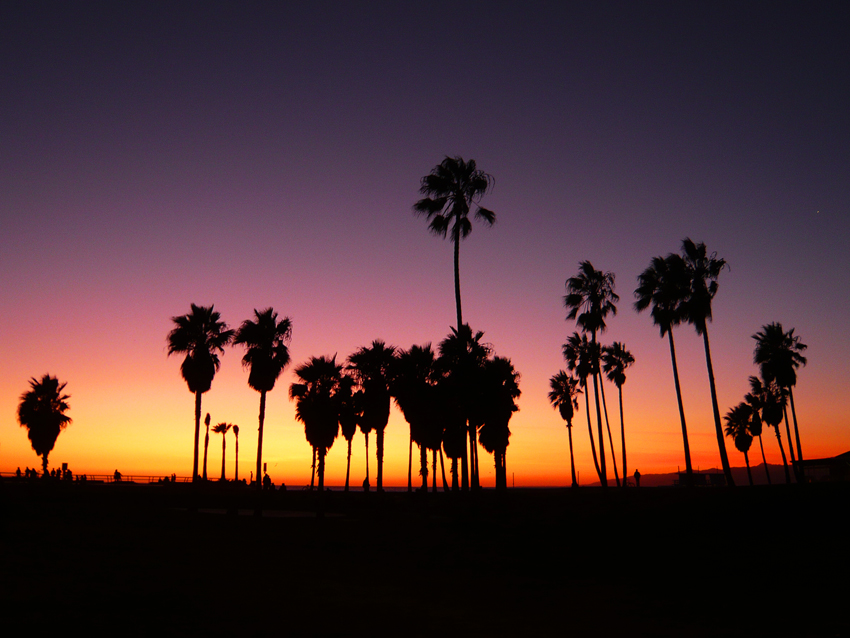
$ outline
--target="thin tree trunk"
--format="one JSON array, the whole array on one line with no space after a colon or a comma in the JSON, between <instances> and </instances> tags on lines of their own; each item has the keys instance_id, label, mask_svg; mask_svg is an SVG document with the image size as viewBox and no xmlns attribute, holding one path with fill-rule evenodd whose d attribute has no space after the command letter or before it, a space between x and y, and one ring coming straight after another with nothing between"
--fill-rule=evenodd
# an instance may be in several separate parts
<instances>
[{"instance_id":1,"label":"thin tree trunk","mask_svg":"<svg viewBox=\"0 0 850 638\"><path fill-rule=\"evenodd\" d=\"M597 474L601 483L602 477L599 464L597 458L593 432L589 407L589 395L586 382L583 384L586 403L586 411L589 435L591 444L592 456Z\"/></svg>"},{"instance_id":2,"label":"thin tree trunk","mask_svg":"<svg viewBox=\"0 0 850 638\"><path fill-rule=\"evenodd\" d=\"M432 492L435 493L437 492L437 449L432 450ZM441 457L441 466L442 464L442 455Z\"/></svg>"},{"instance_id":3,"label":"thin tree trunk","mask_svg":"<svg viewBox=\"0 0 850 638\"><path fill-rule=\"evenodd\" d=\"M772 483L764 451L762 437L760 433L759 437L759 442L765 470L768 485L772 485Z\"/></svg>"},{"instance_id":4,"label":"thin tree trunk","mask_svg":"<svg viewBox=\"0 0 850 638\"><path fill-rule=\"evenodd\" d=\"M46 453L42 455L42 459L43 475L47 475L48 473L48 459L49 453Z\"/></svg>"},{"instance_id":5,"label":"thin tree trunk","mask_svg":"<svg viewBox=\"0 0 850 638\"><path fill-rule=\"evenodd\" d=\"M317 464L317 450L316 446L312 446L312 455L311 472L311 476L310 491L314 491L315 483Z\"/></svg>"},{"instance_id":6,"label":"thin tree trunk","mask_svg":"<svg viewBox=\"0 0 850 638\"><path fill-rule=\"evenodd\" d=\"M222 433L222 468L220 481L225 481L225 463L226 443L226 439L225 434L227 433Z\"/></svg>"},{"instance_id":7,"label":"thin tree trunk","mask_svg":"<svg viewBox=\"0 0 850 638\"><path fill-rule=\"evenodd\" d=\"M703 326L703 336L710 387L714 420L719 451L720 452L721 462L728 486L734 487L735 485L727 455L716 393L715 381L710 352L709 339L707 330L707 326Z\"/></svg>"},{"instance_id":8,"label":"thin tree trunk","mask_svg":"<svg viewBox=\"0 0 850 638\"><path fill-rule=\"evenodd\" d=\"M749 484L751 487L754 485L749 462L748 457L748 453L744 451L745 462L747 469Z\"/></svg>"},{"instance_id":9,"label":"thin tree trunk","mask_svg":"<svg viewBox=\"0 0 850 638\"><path fill-rule=\"evenodd\" d=\"M599 364L596 331L592 331L592 351L594 359L592 363L593 369L592 373L597 421L598 434L600 443L599 452L600 482L603 488L607 488L607 470L605 461L604 442L604 438L602 426L602 420L598 378L599 374Z\"/></svg>"},{"instance_id":10,"label":"thin tree trunk","mask_svg":"<svg viewBox=\"0 0 850 638\"><path fill-rule=\"evenodd\" d=\"M194 445L193 471L192 473L193 481L197 481L198 477L199 455L199 440L201 413L201 402L202 392L195 392L195 422Z\"/></svg>"},{"instance_id":11,"label":"thin tree trunk","mask_svg":"<svg viewBox=\"0 0 850 638\"><path fill-rule=\"evenodd\" d=\"M803 464L803 457L801 447L794 400L792 388L789 385L788 390L794 426L795 437L797 449L797 459L799 466L799 479L801 483L805 484L805 474Z\"/></svg>"},{"instance_id":12,"label":"thin tree trunk","mask_svg":"<svg viewBox=\"0 0 850 638\"><path fill-rule=\"evenodd\" d=\"M384 428L378 428L376 432L376 443L377 465L377 469L376 488L378 492L383 492L382 479L382 473L384 446Z\"/></svg>"},{"instance_id":13,"label":"thin tree trunk","mask_svg":"<svg viewBox=\"0 0 850 638\"><path fill-rule=\"evenodd\" d=\"M412 492L412 450L413 442L412 431L411 433L409 443L409 452L408 475L408 493Z\"/></svg>"},{"instance_id":14,"label":"thin tree trunk","mask_svg":"<svg viewBox=\"0 0 850 638\"><path fill-rule=\"evenodd\" d=\"M463 322L462 322L461 299L460 287L459 264L459 250L460 238L458 233L453 232L454 254L454 276L455 292L457 316L457 328L459 332Z\"/></svg>"},{"instance_id":15,"label":"thin tree trunk","mask_svg":"<svg viewBox=\"0 0 850 638\"><path fill-rule=\"evenodd\" d=\"M791 435L787 409L787 405L783 405L783 410L784 420L786 427L786 432L789 443L789 454L794 475L795 481L800 483L799 471L796 456L795 458L794 444Z\"/></svg>"},{"instance_id":16,"label":"thin tree trunk","mask_svg":"<svg viewBox=\"0 0 850 638\"><path fill-rule=\"evenodd\" d=\"M463 453L461 457L461 470L462 474L461 481L461 488L463 492L468 491L469 487L469 473L466 437L464 434L463 439ZM466 427L466 423L464 423L464 428Z\"/></svg>"},{"instance_id":17,"label":"thin tree trunk","mask_svg":"<svg viewBox=\"0 0 850 638\"><path fill-rule=\"evenodd\" d=\"M604 412L606 427L609 439L609 444L611 451L611 456L615 477L616 486L620 488L620 482L616 462L616 452L614 448L609 419L607 411L607 404L604 389L604 382L600 383L600 387ZM625 480L625 474L624 476L624 482Z\"/></svg>"},{"instance_id":18,"label":"thin tree trunk","mask_svg":"<svg viewBox=\"0 0 850 638\"><path fill-rule=\"evenodd\" d=\"M324 448L316 449L316 453L318 457L318 467L317 471L318 475L318 490L320 498L324 491L324 481L325 459L325 453Z\"/></svg>"},{"instance_id":19,"label":"thin tree trunk","mask_svg":"<svg viewBox=\"0 0 850 638\"><path fill-rule=\"evenodd\" d=\"M347 440L347 459L346 476L345 483L344 492L349 492L350 463L351 455L352 443L353 435L352 438Z\"/></svg>"},{"instance_id":20,"label":"thin tree trunk","mask_svg":"<svg viewBox=\"0 0 850 638\"><path fill-rule=\"evenodd\" d=\"M204 446L203 469L203 480L205 481L208 479L207 468L208 453L209 437L209 426L207 423L206 428Z\"/></svg>"},{"instance_id":21,"label":"thin tree trunk","mask_svg":"<svg viewBox=\"0 0 850 638\"><path fill-rule=\"evenodd\" d=\"M256 470L256 488L261 491L262 488L262 452L264 424L266 397L266 392L261 390L260 397L259 424L258 433L257 461Z\"/></svg>"},{"instance_id":22,"label":"thin tree trunk","mask_svg":"<svg viewBox=\"0 0 850 638\"><path fill-rule=\"evenodd\" d=\"M568 433L570 449L571 473L571 478L572 480L571 487L577 487L578 483L576 477L574 460L573 445L571 430L571 424L568 427Z\"/></svg>"},{"instance_id":23,"label":"thin tree trunk","mask_svg":"<svg viewBox=\"0 0 850 638\"><path fill-rule=\"evenodd\" d=\"M451 491L455 492L459 491L458 478L458 462L456 458L451 458L451 467L450 471L452 478L452 482Z\"/></svg>"},{"instance_id":24,"label":"thin tree trunk","mask_svg":"<svg viewBox=\"0 0 850 638\"><path fill-rule=\"evenodd\" d=\"M693 473L689 446L689 442L683 405L676 357L673 337L672 332L672 326L667 331L669 341L675 386L682 431L686 467L687 487L693 486Z\"/></svg>"},{"instance_id":25,"label":"thin tree trunk","mask_svg":"<svg viewBox=\"0 0 850 638\"><path fill-rule=\"evenodd\" d=\"M470 481L472 489L478 489L480 486L478 465L477 442L477 428L470 423L467 424L469 437L470 451Z\"/></svg>"},{"instance_id":26,"label":"thin tree trunk","mask_svg":"<svg viewBox=\"0 0 850 638\"><path fill-rule=\"evenodd\" d=\"M783 446L781 442L781 438L780 434L779 425L777 424L774 429L779 446L784 468L786 482L786 486L791 483L790 474L786 457Z\"/></svg>"},{"instance_id":27,"label":"thin tree trunk","mask_svg":"<svg viewBox=\"0 0 850 638\"><path fill-rule=\"evenodd\" d=\"M622 386L618 384L618 398L620 415L621 425L621 442L622 452L623 474L623 487L626 487L628 479L627 466L626 448L624 428L624 419L622 395Z\"/></svg>"},{"instance_id":28,"label":"thin tree trunk","mask_svg":"<svg viewBox=\"0 0 850 638\"><path fill-rule=\"evenodd\" d=\"M235 482L238 482L238 462L239 454L238 435L235 435L235 453L236 457L235 462Z\"/></svg>"},{"instance_id":29,"label":"thin tree trunk","mask_svg":"<svg viewBox=\"0 0 850 638\"><path fill-rule=\"evenodd\" d=\"M427 449L424 445L420 445L420 471L422 483L422 491L427 493L428 489L428 470Z\"/></svg>"},{"instance_id":30,"label":"thin tree trunk","mask_svg":"<svg viewBox=\"0 0 850 638\"><path fill-rule=\"evenodd\" d=\"M440 464L441 470L442 480L444 492L449 492L449 484L448 484L445 471L443 450L441 445L439 452ZM436 485L434 490L436 493ZM436 481L436 475L434 480Z\"/></svg>"},{"instance_id":31,"label":"thin tree trunk","mask_svg":"<svg viewBox=\"0 0 850 638\"><path fill-rule=\"evenodd\" d=\"M369 439L368 432L364 432L365 441L366 457L366 474L364 482L364 491L368 492L370 488L369 479L369 456L368 447Z\"/></svg>"}]
</instances>

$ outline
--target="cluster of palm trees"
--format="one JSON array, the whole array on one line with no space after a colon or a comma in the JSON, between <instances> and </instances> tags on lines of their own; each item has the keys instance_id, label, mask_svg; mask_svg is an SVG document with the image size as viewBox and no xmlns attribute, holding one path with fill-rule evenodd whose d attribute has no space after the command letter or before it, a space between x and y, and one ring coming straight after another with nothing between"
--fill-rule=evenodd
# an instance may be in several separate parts
<instances>
[{"instance_id":1,"label":"cluster of palm trees","mask_svg":"<svg viewBox=\"0 0 850 638\"><path fill-rule=\"evenodd\" d=\"M49 452L53 450L58 434L73 421L66 413L70 408L67 400L71 397L64 392L67 383L60 383L57 377L46 374L40 379L33 378L29 381L30 389L21 395L17 413L19 424L27 429L28 437L36 454L42 457L43 473L47 474Z\"/></svg>"}]
</instances>

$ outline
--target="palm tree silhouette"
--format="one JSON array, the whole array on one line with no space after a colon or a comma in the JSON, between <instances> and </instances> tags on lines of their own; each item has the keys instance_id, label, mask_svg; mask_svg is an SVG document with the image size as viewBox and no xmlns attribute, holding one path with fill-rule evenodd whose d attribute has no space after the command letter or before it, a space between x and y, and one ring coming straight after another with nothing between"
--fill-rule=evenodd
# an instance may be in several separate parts
<instances>
[{"instance_id":1,"label":"palm tree silhouette","mask_svg":"<svg viewBox=\"0 0 850 638\"><path fill-rule=\"evenodd\" d=\"M260 393L260 400L256 476L256 487L261 490L262 464L262 449L265 413L266 393L273 389L278 378L290 361L289 350L287 344L291 341L292 323L288 316L278 321L278 314L271 307L260 311L254 310L255 320L244 320L233 339L234 345L244 345L246 352L242 360L243 366L249 369L248 385Z\"/></svg>"},{"instance_id":2,"label":"palm tree silhouette","mask_svg":"<svg viewBox=\"0 0 850 638\"><path fill-rule=\"evenodd\" d=\"M495 486L497 490L506 491L507 487L506 472L506 452L511 434L509 427L509 422L514 412L519 410L516 401L520 395L519 382L520 376L508 358L496 356L485 361L482 372L481 413L481 424L479 428L479 437L482 447L494 456L495 474Z\"/></svg>"},{"instance_id":3,"label":"palm tree silhouette","mask_svg":"<svg viewBox=\"0 0 850 638\"><path fill-rule=\"evenodd\" d=\"M762 377L768 382L775 380L777 384L787 392L793 417L795 439L797 451L797 462L794 467L798 482L804 482L803 460L793 394L793 388L796 384L797 377L796 370L807 363L807 359L801 354L807 348L794 333L794 328L785 333L781 323L775 322L764 326L752 337L756 342L754 353L754 363L759 365ZM793 450L789 435L789 447Z\"/></svg>"},{"instance_id":4,"label":"palm tree silhouette","mask_svg":"<svg viewBox=\"0 0 850 638\"><path fill-rule=\"evenodd\" d=\"M752 407L746 402L742 402L737 405L728 411L725 417L726 425L725 434L733 439L736 449L743 453L747 470L749 485L753 487L753 481L748 456L748 452L752 444L753 436L749 430L750 423L752 418Z\"/></svg>"},{"instance_id":5,"label":"palm tree silhouette","mask_svg":"<svg viewBox=\"0 0 850 638\"><path fill-rule=\"evenodd\" d=\"M422 178L419 193L426 196L414 204L413 209L416 215L426 215L430 222L429 228L432 233L445 238L450 232L454 248L454 279L458 330L463 325L461 305L459 266L459 242L468 236L472 228L468 215L472 206L475 206L475 217L490 226L494 225L496 217L493 212L480 206L478 202L493 185L493 177L478 169L474 160L465 161L459 157L452 158L447 156L440 164L433 168L430 174Z\"/></svg>"},{"instance_id":6,"label":"palm tree silhouette","mask_svg":"<svg viewBox=\"0 0 850 638\"><path fill-rule=\"evenodd\" d=\"M690 285L689 293L684 305L686 319L695 329L698 335L703 337L718 447L726 480L729 486L735 486L726 450L717 398L714 373L711 358L707 325L712 319L711 303L718 289L717 280L721 271L728 266L725 260L717 257L715 253L708 254L704 243L695 244L690 238L684 238L682 245L682 253Z\"/></svg>"},{"instance_id":7,"label":"palm tree silhouette","mask_svg":"<svg viewBox=\"0 0 850 638\"><path fill-rule=\"evenodd\" d=\"M667 258L657 257L653 258L649 267L638 276L638 286L634 293L636 300L634 307L638 313L652 306L650 313L654 324L659 327L661 337L668 336L676 394L682 431L685 458L687 482L689 486L693 486L693 473L690 454L688 435L683 405L672 329L686 319L684 302L689 292L688 274L684 261L680 255L670 254Z\"/></svg>"},{"instance_id":8,"label":"palm tree silhouette","mask_svg":"<svg viewBox=\"0 0 850 638\"><path fill-rule=\"evenodd\" d=\"M240 429L238 425L233 425L233 431L235 438L235 471L234 482L238 482L238 467L239 449L238 438Z\"/></svg>"},{"instance_id":9,"label":"palm tree silhouette","mask_svg":"<svg viewBox=\"0 0 850 638\"><path fill-rule=\"evenodd\" d=\"M582 391L577 387L581 381L569 375L566 371L561 370L550 378L550 384L549 401L559 412L566 424L569 440L571 468L571 487L578 487L575 469L572 435L572 419L578 407L577 395Z\"/></svg>"},{"instance_id":10,"label":"palm tree silhouette","mask_svg":"<svg viewBox=\"0 0 850 638\"><path fill-rule=\"evenodd\" d=\"M759 408L761 421L774 429L777 440L779 446L785 474L786 484L790 484L791 480L787 461L781 439L779 425L782 421L786 398L784 392L775 382L765 383L757 377L750 375L749 380L751 390L748 396L755 405Z\"/></svg>"},{"instance_id":11,"label":"palm tree silhouette","mask_svg":"<svg viewBox=\"0 0 850 638\"><path fill-rule=\"evenodd\" d=\"M202 394L209 390L213 379L220 366L219 354L223 354L224 348L231 340L234 334L220 318L220 314L215 310L213 305L206 307L198 306L193 303L189 314L171 317L175 326L167 336L168 346L168 355L178 353L186 355L181 366L181 374L195 398L195 425L194 434L193 481L198 479L199 440Z\"/></svg>"},{"instance_id":12,"label":"palm tree silhouette","mask_svg":"<svg viewBox=\"0 0 850 638\"><path fill-rule=\"evenodd\" d=\"M624 427L624 420L622 394L622 387L626 381L625 370L629 368L635 361L634 357L621 342L615 342L610 346L602 347L602 354L603 370L608 378L618 388L621 429L622 463L624 480L622 486L626 486L628 474L627 469L627 460Z\"/></svg>"},{"instance_id":13,"label":"palm tree silhouette","mask_svg":"<svg viewBox=\"0 0 850 638\"><path fill-rule=\"evenodd\" d=\"M204 445L203 466L203 470L202 477L205 482L208 478L207 473L207 463L208 453L209 437L209 433L211 418L209 413L207 413L204 421L206 430L205 433Z\"/></svg>"},{"instance_id":14,"label":"palm tree silhouette","mask_svg":"<svg viewBox=\"0 0 850 638\"><path fill-rule=\"evenodd\" d=\"M619 298L614 292L614 273L597 271L589 261L582 261L579 266L579 273L566 281L566 294L564 298L565 307L569 310L567 320L575 320L582 332L590 332L594 359L592 373L600 445L599 450L600 479L603 487L607 487L607 478L604 449L604 443L599 395L599 370L597 340L597 333L606 330L605 318L610 314L616 316L616 304Z\"/></svg>"},{"instance_id":15,"label":"palm tree silhouette","mask_svg":"<svg viewBox=\"0 0 850 638\"><path fill-rule=\"evenodd\" d=\"M225 463L226 441L226 433L233 427L232 424L222 422L213 426L213 432L222 435L222 465L220 481L225 481Z\"/></svg>"},{"instance_id":16,"label":"palm tree silhouette","mask_svg":"<svg viewBox=\"0 0 850 638\"><path fill-rule=\"evenodd\" d=\"M37 455L42 457L43 474L47 475L48 457L54 446L59 433L73 420L64 413L70 409L67 402L71 395L62 394L67 383L59 383L58 378L45 373L40 380L33 377L29 381L30 389L21 395L17 413L18 423L27 429L30 442Z\"/></svg>"},{"instance_id":17,"label":"palm tree silhouette","mask_svg":"<svg viewBox=\"0 0 850 638\"><path fill-rule=\"evenodd\" d=\"M341 431L347 443L346 477L344 491L349 492L350 466L352 441L357 430L358 422L362 415L361 401L362 393L355 393L353 389L356 382L349 374L342 374L337 392L339 414L338 418Z\"/></svg>"},{"instance_id":18,"label":"palm tree silhouette","mask_svg":"<svg viewBox=\"0 0 850 638\"><path fill-rule=\"evenodd\" d=\"M587 377L591 375L594 368L594 361L598 362L598 357L594 356L593 352L596 348L587 340L587 336L573 332L562 347L564 359L567 364L568 370L575 373L583 389L586 401L586 410L588 429L591 446L592 455L596 471L601 483L602 479L602 472L597 457L591 420L589 402L589 395L587 385Z\"/></svg>"},{"instance_id":19,"label":"palm tree silhouette","mask_svg":"<svg viewBox=\"0 0 850 638\"><path fill-rule=\"evenodd\" d=\"M761 399L750 392L745 395L744 401L749 405L751 414L750 419L749 430L753 437L758 438L764 468L768 485L772 485L772 482L765 455L762 437L763 429L763 422L761 416Z\"/></svg>"},{"instance_id":20,"label":"palm tree silhouette","mask_svg":"<svg viewBox=\"0 0 850 638\"><path fill-rule=\"evenodd\" d=\"M396 351L395 346L387 346L383 340L374 340L370 347L362 347L349 356L347 369L353 374L362 391L362 422L361 429L367 428L364 433L373 429L376 431L377 465L377 476L376 483L378 492L383 491L382 477L383 472L384 433L389 417L390 407L389 374ZM368 456L368 437L367 439L367 458Z\"/></svg>"},{"instance_id":21,"label":"palm tree silhouette","mask_svg":"<svg viewBox=\"0 0 850 638\"><path fill-rule=\"evenodd\" d=\"M325 458L339 432L339 403L336 396L341 379L342 365L336 363L336 355L332 356L312 357L308 361L295 368L294 372L300 383L291 383L289 395L291 400L296 400L296 419L304 424L306 438L314 450L318 460L318 488L320 496L324 491Z\"/></svg>"}]
</instances>

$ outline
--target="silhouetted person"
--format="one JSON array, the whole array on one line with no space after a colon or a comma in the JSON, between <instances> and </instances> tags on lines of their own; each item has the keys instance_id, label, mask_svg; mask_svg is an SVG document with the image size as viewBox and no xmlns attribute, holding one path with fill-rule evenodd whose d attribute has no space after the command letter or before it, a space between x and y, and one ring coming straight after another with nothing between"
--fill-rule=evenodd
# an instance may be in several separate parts
<instances>
[{"instance_id":1,"label":"silhouetted person","mask_svg":"<svg viewBox=\"0 0 850 638\"><path fill-rule=\"evenodd\" d=\"M365 492L369 492L370 488L370 486L368 478L365 478L362 484L363 490Z\"/></svg>"},{"instance_id":2,"label":"silhouetted person","mask_svg":"<svg viewBox=\"0 0 850 638\"><path fill-rule=\"evenodd\" d=\"M634 473L635 485L635 486L639 488L640 486L640 472L636 469Z\"/></svg>"},{"instance_id":3,"label":"silhouetted person","mask_svg":"<svg viewBox=\"0 0 850 638\"><path fill-rule=\"evenodd\" d=\"M265 473L262 481L263 489L271 490L273 487L272 481L267 473Z\"/></svg>"},{"instance_id":4,"label":"silhouetted person","mask_svg":"<svg viewBox=\"0 0 850 638\"><path fill-rule=\"evenodd\" d=\"M16 476L17 478L21 478L22 474L20 469L19 466L16 470Z\"/></svg>"},{"instance_id":5,"label":"silhouetted person","mask_svg":"<svg viewBox=\"0 0 850 638\"><path fill-rule=\"evenodd\" d=\"M120 482L122 477L121 473L116 469L113 477L115 482Z\"/></svg>"}]
</instances>

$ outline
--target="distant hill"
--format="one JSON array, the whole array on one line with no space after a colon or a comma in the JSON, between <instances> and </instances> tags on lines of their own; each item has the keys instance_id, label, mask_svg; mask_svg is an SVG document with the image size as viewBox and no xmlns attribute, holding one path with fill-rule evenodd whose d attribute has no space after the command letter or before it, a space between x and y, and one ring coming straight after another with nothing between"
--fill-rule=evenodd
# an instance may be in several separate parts
<instances>
[{"instance_id":1,"label":"distant hill","mask_svg":"<svg viewBox=\"0 0 850 638\"><path fill-rule=\"evenodd\" d=\"M677 472L661 474L641 474L641 487L673 486L678 480L679 476ZM768 470L773 484L785 484L784 466L780 465L774 465L768 464ZM767 481L764 464L751 467L754 485L767 485ZM732 467L733 478L737 485L749 485L746 467ZM722 474L722 469L718 468L699 469L699 473L717 473ZM599 480L587 485L591 486L600 486ZM615 485L613 478L609 478L609 486ZM791 475L791 483L795 482L792 470ZM635 480L630 476L631 481Z\"/></svg>"}]
</instances>

